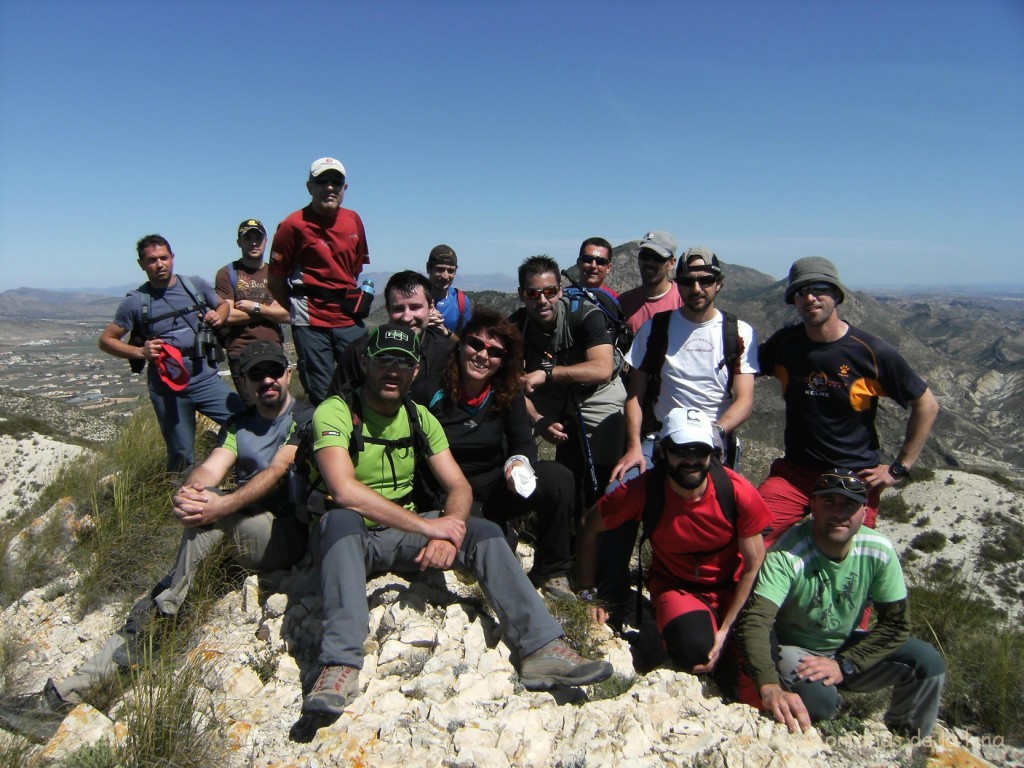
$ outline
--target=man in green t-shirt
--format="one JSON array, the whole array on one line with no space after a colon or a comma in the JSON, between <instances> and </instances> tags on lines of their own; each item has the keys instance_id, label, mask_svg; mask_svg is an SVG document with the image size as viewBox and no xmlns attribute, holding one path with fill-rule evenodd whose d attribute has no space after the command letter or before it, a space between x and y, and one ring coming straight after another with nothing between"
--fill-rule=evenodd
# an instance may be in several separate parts
<instances>
[{"instance_id":1,"label":"man in green t-shirt","mask_svg":"<svg viewBox=\"0 0 1024 768\"><path fill-rule=\"evenodd\" d=\"M327 510L318 518L311 545L320 563L323 604L323 632L320 655L321 673L303 703L303 714L338 716L360 691L359 676L370 618L365 583L371 572L463 568L473 571L499 620L508 643L519 653L521 683L528 689L544 690L559 685L589 685L608 678L613 670L607 662L586 660L567 647L561 627L550 615L506 541L500 527L484 518L469 517L473 492L450 452L443 428L424 406L414 405L405 397L419 369L420 337L409 327L387 324L372 330L361 363L366 378L349 405L339 394L328 398L316 409L312 424L316 470L313 480L327 496ZM448 496L444 510L419 513L410 500L415 472L430 469Z\"/></svg>"},{"instance_id":2,"label":"man in green t-shirt","mask_svg":"<svg viewBox=\"0 0 1024 768\"><path fill-rule=\"evenodd\" d=\"M833 717L841 701L840 689L863 692L895 686L885 721L890 730L912 736L928 736L935 724L945 676L945 663L934 647L911 636L907 592L898 556L889 539L863 526L869 489L852 470L839 469L821 474L810 498L811 519L791 529L767 555L752 596L740 620L738 635L750 676L758 691L744 691L747 703L758 703L793 732L810 728L812 722ZM856 630L868 601L874 605L878 623L868 632Z\"/></svg>"}]
</instances>

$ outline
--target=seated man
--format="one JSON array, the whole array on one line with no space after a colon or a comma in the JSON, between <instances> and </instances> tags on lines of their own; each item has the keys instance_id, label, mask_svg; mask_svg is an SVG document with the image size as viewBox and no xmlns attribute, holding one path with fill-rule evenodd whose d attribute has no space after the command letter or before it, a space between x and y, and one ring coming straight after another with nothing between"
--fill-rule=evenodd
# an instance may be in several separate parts
<instances>
[{"instance_id":1,"label":"seated man","mask_svg":"<svg viewBox=\"0 0 1024 768\"><path fill-rule=\"evenodd\" d=\"M761 532L770 520L770 512L751 483L713 458L714 428L710 419L696 408L675 408L667 414L656 450L658 458L654 468L616 488L587 513L577 548L581 586L592 587L596 582L595 554L598 532L643 520L645 538L651 539L652 555L648 584L657 624L666 651L676 666L693 673L711 672L719 662L732 628L752 588L765 553ZM737 671L733 662L720 682L734 687ZM591 612L598 620L607 620L609 614L602 608Z\"/></svg>"},{"instance_id":2,"label":"seated man","mask_svg":"<svg viewBox=\"0 0 1024 768\"><path fill-rule=\"evenodd\" d=\"M384 571L413 571L456 566L472 570L496 613L509 644L519 653L521 682L527 689L547 689L557 685L588 685L609 678L613 668L606 662L583 659L566 645L561 627L550 615L494 522L469 516L473 492L451 455L443 429L425 407L413 404L406 396L417 373L421 338L409 327L387 324L372 331L362 362L366 380L349 402L333 395L317 408L312 422L316 469L311 481L326 494L326 509L319 518L311 544L320 561L323 604L322 672L303 702L303 714L338 715L359 692L359 671L363 665L363 646L370 626L366 582L369 573ZM429 468L446 492L445 510L418 514L410 501L415 472Z\"/></svg>"},{"instance_id":3,"label":"seated man","mask_svg":"<svg viewBox=\"0 0 1024 768\"><path fill-rule=\"evenodd\" d=\"M49 680L42 692L0 703L0 726L41 739L53 734L65 714L81 701L79 694L110 674L140 661L149 639L147 626L154 616L176 616L200 564L227 535L232 557L243 567L266 572L289 567L305 555L308 532L295 521L283 479L295 456L296 444L285 444L296 426L311 419L312 407L293 399L289 393L290 368L282 347L274 342L258 341L247 346L239 358L247 396L256 404L223 427L218 444L203 463L194 468L174 497L174 514L184 528L173 571L132 608L125 626L107 640L102 649L67 679L57 682ZM217 488L234 466L239 488L224 495Z\"/></svg>"},{"instance_id":4,"label":"seated man","mask_svg":"<svg viewBox=\"0 0 1024 768\"><path fill-rule=\"evenodd\" d=\"M761 706L793 732L810 728L812 722L833 717L841 701L840 690L867 692L895 686L884 722L893 732L926 738L935 726L945 675L945 663L934 647L909 635L910 621L906 587L897 553L887 538L863 526L867 512L868 486L853 470L837 469L820 475L810 498L811 518L790 530L767 555L751 600L741 617L738 635L747 666L757 690L745 692L744 701L754 704L759 693ZM869 600L873 601L878 623L867 633L855 630Z\"/></svg>"}]
</instances>

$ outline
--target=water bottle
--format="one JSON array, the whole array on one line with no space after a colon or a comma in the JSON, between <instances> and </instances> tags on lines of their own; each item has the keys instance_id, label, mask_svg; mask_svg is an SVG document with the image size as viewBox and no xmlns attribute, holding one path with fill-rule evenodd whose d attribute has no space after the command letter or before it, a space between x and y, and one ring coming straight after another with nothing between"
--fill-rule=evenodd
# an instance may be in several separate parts
<instances>
[{"instance_id":1,"label":"water bottle","mask_svg":"<svg viewBox=\"0 0 1024 768\"><path fill-rule=\"evenodd\" d=\"M347 293L349 297L354 299L351 316L358 320L365 318L370 314L371 306L374 298L375 292L374 284L373 280L365 279L360 286L354 297L351 292Z\"/></svg>"}]
</instances>

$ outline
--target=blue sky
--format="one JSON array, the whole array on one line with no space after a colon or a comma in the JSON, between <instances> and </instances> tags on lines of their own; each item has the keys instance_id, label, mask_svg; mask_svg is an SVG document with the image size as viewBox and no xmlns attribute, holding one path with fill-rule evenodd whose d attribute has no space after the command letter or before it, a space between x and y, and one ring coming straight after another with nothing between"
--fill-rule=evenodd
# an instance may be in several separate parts
<instances>
[{"instance_id":1,"label":"blue sky","mask_svg":"<svg viewBox=\"0 0 1024 768\"><path fill-rule=\"evenodd\" d=\"M133 244L143 233L160 232L172 242L179 270L208 276L237 254L234 229L243 217L260 217L270 228L309 200L304 185L311 160L330 154L346 163L350 185L345 202L365 220L373 272L422 267L430 247L444 241L457 248L462 273L512 272L523 257L546 252L568 265L583 238L598 233L619 244L657 228L673 231L681 245L708 244L724 259L782 277L794 259L812 254L831 257L852 285L1024 283L1020 270L1024 230L1024 2L1009 0L866 2L329 2L68 2L0 0L0 287L92 287L141 281Z\"/></svg>"}]
</instances>

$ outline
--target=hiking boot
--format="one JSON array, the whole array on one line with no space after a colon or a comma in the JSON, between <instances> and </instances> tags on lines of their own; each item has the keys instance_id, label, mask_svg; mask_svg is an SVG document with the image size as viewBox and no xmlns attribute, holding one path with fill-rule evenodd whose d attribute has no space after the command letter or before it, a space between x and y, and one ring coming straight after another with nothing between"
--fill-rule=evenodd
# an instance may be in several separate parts
<instances>
[{"instance_id":1,"label":"hiking boot","mask_svg":"<svg viewBox=\"0 0 1024 768\"><path fill-rule=\"evenodd\" d=\"M303 700L302 710L303 714L319 714L340 715L348 703L359 694L359 670L355 667L340 665L325 666L309 693Z\"/></svg>"},{"instance_id":2,"label":"hiking boot","mask_svg":"<svg viewBox=\"0 0 1024 768\"><path fill-rule=\"evenodd\" d=\"M53 680L49 679L41 692L20 696L0 699L0 727L36 742L47 742L54 736L64 718L77 704L63 699L57 691Z\"/></svg>"},{"instance_id":3,"label":"hiking boot","mask_svg":"<svg viewBox=\"0 0 1024 768\"><path fill-rule=\"evenodd\" d=\"M539 585L539 587L543 596L555 602L574 602L577 598L571 587L568 577L564 576L554 576L543 580Z\"/></svg>"},{"instance_id":4,"label":"hiking boot","mask_svg":"<svg viewBox=\"0 0 1024 768\"><path fill-rule=\"evenodd\" d=\"M598 683L610 677L613 672L613 667L609 662L590 660L582 657L570 648L563 638L557 638L521 660L520 679L524 687L529 690L546 690L559 686L580 686Z\"/></svg>"}]
</instances>

